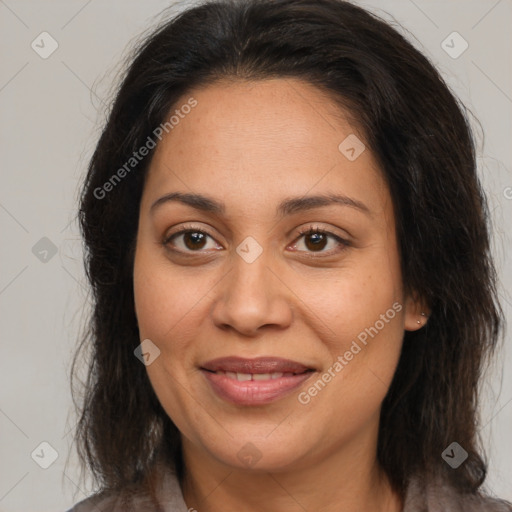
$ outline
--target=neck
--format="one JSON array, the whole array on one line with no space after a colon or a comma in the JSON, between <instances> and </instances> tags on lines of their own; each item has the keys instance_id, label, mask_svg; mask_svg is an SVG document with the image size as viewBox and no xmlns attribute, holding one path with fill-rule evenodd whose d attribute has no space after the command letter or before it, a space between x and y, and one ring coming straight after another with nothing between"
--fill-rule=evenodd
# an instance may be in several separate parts
<instances>
[{"instance_id":1,"label":"neck","mask_svg":"<svg viewBox=\"0 0 512 512\"><path fill-rule=\"evenodd\" d=\"M402 498L393 490L387 477L379 467L375 457L366 457L357 449L350 454L345 448L345 453L322 457L309 464L298 469L274 472L235 468L224 465L202 453L193 453L197 449L184 441L184 452L186 472L182 486L184 498L190 511L194 509L203 512L224 512L228 510L241 510L252 512L264 510L268 512L296 512L307 510L321 510L327 512L359 512L363 510L371 510L375 512L401 512L403 505ZM351 462L344 464L343 460Z\"/></svg>"}]
</instances>

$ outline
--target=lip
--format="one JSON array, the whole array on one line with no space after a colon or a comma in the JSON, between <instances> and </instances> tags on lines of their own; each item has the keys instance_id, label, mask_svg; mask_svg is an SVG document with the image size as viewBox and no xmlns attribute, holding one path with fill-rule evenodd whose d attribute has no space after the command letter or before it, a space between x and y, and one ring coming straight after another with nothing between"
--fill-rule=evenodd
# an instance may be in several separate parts
<instances>
[{"instance_id":1,"label":"lip","mask_svg":"<svg viewBox=\"0 0 512 512\"><path fill-rule=\"evenodd\" d=\"M263 405L277 401L289 394L315 373L314 369L292 360L274 357L262 357L251 359L247 359L239 357L226 357L209 361L201 366L201 371L215 393L223 399L238 405ZM233 374L251 374L251 379L253 375L272 374L265 377L261 380L237 380ZM226 375L227 371L230 375Z\"/></svg>"},{"instance_id":2,"label":"lip","mask_svg":"<svg viewBox=\"0 0 512 512\"><path fill-rule=\"evenodd\" d=\"M228 357L218 358L205 363L200 367L212 372L223 371L241 373L261 374L278 372L287 373L301 373L313 369L295 361L277 357L261 357L250 359L232 356Z\"/></svg>"}]
</instances>

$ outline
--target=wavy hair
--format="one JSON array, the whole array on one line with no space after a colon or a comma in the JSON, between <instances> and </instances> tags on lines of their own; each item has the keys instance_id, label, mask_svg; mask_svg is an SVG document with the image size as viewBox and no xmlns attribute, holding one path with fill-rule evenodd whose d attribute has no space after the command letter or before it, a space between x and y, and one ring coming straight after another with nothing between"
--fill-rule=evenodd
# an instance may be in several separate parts
<instances>
[{"instance_id":1,"label":"wavy hair","mask_svg":"<svg viewBox=\"0 0 512 512\"><path fill-rule=\"evenodd\" d=\"M349 2L340 0L225 0L200 3L165 21L138 45L123 76L83 184L79 214L80 227L85 244L86 273L92 287L93 311L88 330L75 356L72 373L84 350L89 350L88 374L80 403L76 440L80 457L104 491L144 483L160 458L183 474L179 431L160 405L143 366L133 353L140 341L134 306L133 264L140 200L151 155L144 159L105 195L97 192L134 155L187 91L223 80L259 80L294 76L328 93L357 123L387 182L396 214L396 225L404 289L423 298L432 313L425 328L405 334L400 361L382 407L378 441L378 460L395 488L403 493L410 474L440 475L461 492L476 492L486 477L486 464L478 434L478 391L482 372L500 337L503 315L496 293L496 274L490 253L490 225L488 209L476 169L475 144L467 109L453 94L431 62L385 20ZM467 461L454 471L441 458L442 451L455 440L469 453Z\"/></svg>"}]
</instances>

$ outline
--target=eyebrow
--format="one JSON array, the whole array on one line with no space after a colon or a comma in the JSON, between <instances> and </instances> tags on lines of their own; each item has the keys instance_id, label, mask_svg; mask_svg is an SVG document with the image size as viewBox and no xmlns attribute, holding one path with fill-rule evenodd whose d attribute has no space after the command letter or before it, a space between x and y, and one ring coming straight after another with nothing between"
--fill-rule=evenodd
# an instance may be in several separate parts
<instances>
[{"instance_id":1,"label":"eyebrow","mask_svg":"<svg viewBox=\"0 0 512 512\"><path fill-rule=\"evenodd\" d=\"M276 209L278 216L282 217L299 212L336 204L353 208L371 216L371 211L365 204L358 200L344 195L336 194L320 194L322 195L305 196L285 199L280 203ZM191 193L172 192L161 197L154 202L149 209L151 214L160 206L169 202L179 202L201 211L219 215L223 215L226 210L225 204L210 197L201 194Z\"/></svg>"}]
</instances>

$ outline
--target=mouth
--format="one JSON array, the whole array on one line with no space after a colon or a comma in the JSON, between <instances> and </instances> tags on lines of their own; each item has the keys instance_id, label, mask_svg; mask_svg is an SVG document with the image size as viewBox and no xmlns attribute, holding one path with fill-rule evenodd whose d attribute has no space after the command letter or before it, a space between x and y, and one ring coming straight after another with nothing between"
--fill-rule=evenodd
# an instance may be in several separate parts
<instances>
[{"instance_id":1,"label":"mouth","mask_svg":"<svg viewBox=\"0 0 512 512\"><path fill-rule=\"evenodd\" d=\"M241 382L253 380L270 380L277 379L282 377L287 378L291 377L295 375L299 375L306 372L298 373L283 372L261 373L244 373L225 371L210 372L219 375L223 375L230 379L235 380Z\"/></svg>"},{"instance_id":2,"label":"mouth","mask_svg":"<svg viewBox=\"0 0 512 512\"><path fill-rule=\"evenodd\" d=\"M315 369L292 360L275 357L261 357L250 359L232 356L234 357L230 357L218 358L204 363L201 368L211 372L217 372L232 373L249 375L260 374L270 374L285 373L300 374L306 371Z\"/></svg>"},{"instance_id":3,"label":"mouth","mask_svg":"<svg viewBox=\"0 0 512 512\"><path fill-rule=\"evenodd\" d=\"M315 369L294 361L280 358L266 357L247 359L236 357L230 357L216 359L203 364L200 368L214 392L222 399L238 405L263 405L279 400L292 392L314 373Z\"/></svg>"}]
</instances>

